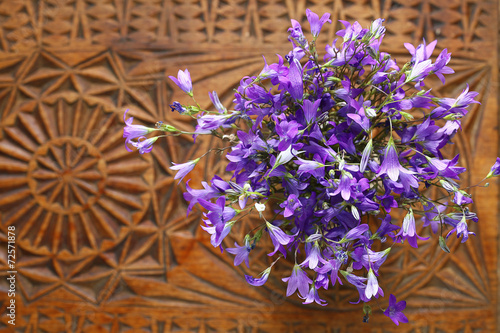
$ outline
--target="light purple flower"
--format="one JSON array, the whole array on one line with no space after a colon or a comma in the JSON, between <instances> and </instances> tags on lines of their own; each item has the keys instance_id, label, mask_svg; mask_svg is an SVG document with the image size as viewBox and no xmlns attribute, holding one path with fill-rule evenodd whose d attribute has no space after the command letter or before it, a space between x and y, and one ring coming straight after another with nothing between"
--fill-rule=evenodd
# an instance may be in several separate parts
<instances>
[{"instance_id":1,"label":"light purple flower","mask_svg":"<svg viewBox=\"0 0 500 333\"><path fill-rule=\"evenodd\" d=\"M412 208L410 208L403 221L402 226L400 230L396 235L396 237L400 236L403 241L408 239L409 244L414 248L418 248L417 242L417 238L422 240L426 240L430 237L424 238L426 237L421 237L416 233L415 220Z\"/></svg>"},{"instance_id":2,"label":"light purple flower","mask_svg":"<svg viewBox=\"0 0 500 333\"><path fill-rule=\"evenodd\" d=\"M174 179L179 179L179 184L185 176L192 170L199 161L201 159L199 158L181 164L177 164L172 162L173 166L169 168L173 170L178 170L178 171L175 176Z\"/></svg>"},{"instance_id":3,"label":"light purple flower","mask_svg":"<svg viewBox=\"0 0 500 333\"><path fill-rule=\"evenodd\" d=\"M208 93L211 100L214 105L219 112L220 113L225 113L227 110L221 103L217 94L215 91Z\"/></svg>"},{"instance_id":4,"label":"light purple flower","mask_svg":"<svg viewBox=\"0 0 500 333\"><path fill-rule=\"evenodd\" d=\"M132 151L128 146L128 142L129 143L134 139L141 137L143 137L148 134L155 130L154 129L141 125L133 125L132 123L134 118L132 116L128 119L126 119L126 115L129 110L127 109L124 114L123 119L126 125L123 130L123 137L126 138L125 144L126 148L129 152L133 152Z\"/></svg>"},{"instance_id":5,"label":"light purple flower","mask_svg":"<svg viewBox=\"0 0 500 333\"><path fill-rule=\"evenodd\" d=\"M139 137L137 142L133 141L129 141L129 143L133 146L138 149L140 154L148 153L153 149L153 145L159 137L154 137L147 139L143 136L142 136L140 137Z\"/></svg>"},{"instance_id":6,"label":"light purple flower","mask_svg":"<svg viewBox=\"0 0 500 333\"><path fill-rule=\"evenodd\" d=\"M245 275L245 278L248 284L255 286L260 286L264 285L266 281L267 281L271 271L271 267L269 267L260 274L263 275L259 278L255 278L249 275Z\"/></svg>"},{"instance_id":7,"label":"light purple flower","mask_svg":"<svg viewBox=\"0 0 500 333\"><path fill-rule=\"evenodd\" d=\"M311 33L314 37L318 36L323 25L327 22L331 23L330 17L330 13L324 13L320 19L318 15L310 10L311 9L306 9L306 15L311 29Z\"/></svg>"},{"instance_id":8,"label":"light purple flower","mask_svg":"<svg viewBox=\"0 0 500 333\"><path fill-rule=\"evenodd\" d=\"M433 51L437 43L437 40L435 40L429 44L426 44L426 42L424 38L423 40L423 44L420 44L415 50L415 48L412 44L408 43L404 43L405 48L408 50L413 57L412 59L415 63L427 60L431 57Z\"/></svg>"},{"instance_id":9,"label":"light purple flower","mask_svg":"<svg viewBox=\"0 0 500 333\"><path fill-rule=\"evenodd\" d=\"M391 136L386 147L384 155L384 159L381 165L380 169L376 175L379 176L383 174L387 174L390 179L395 182L398 180L400 173L412 174L413 172L410 171L401 166L396 148L393 140Z\"/></svg>"},{"instance_id":10,"label":"light purple flower","mask_svg":"<svg viewBox=\"0 0 500 333\"><path fill-rule=\"evenodd\" d=\"M463 243L467 241L469 236L469 234L475 235L475 233L468 230L468 226L466 222L466 215L464 214L461 219L459 223L451 230L449 232L446 237L447 239L452 233L456 232L457 234L457 238L458 238L463 235L461 243Z\"/></svg>"},{"instance_id":11,"label":"light purple flower","mask_svg":"<svg viewBox=\"0 0 500 333\"><path fill-rule=\"evenodd\" d=\"M238 266L239 265L244 261L247 267L249 267L249 254L253 247L253 246L249 244L248 238L246 236L245 240L245 244L243 246L239 246L236 242L234 243L236 247L234 248L227 248L226 251L230 253L235 255L234 262L234 266Z\"/></svg>"},{"instance_id":12,"label":"light purple flower","mask_svg":"<svg viewBox=\"0 0 500 333\"><path fill-rule=\"evenodd\" d=\"M270 256L274 255L278 250L284 254L286 254L286 252L283 247L283 246L287 245L291 243L295 240L295 235L287 235L281 228L277 227L266 221L266 224L268 232L274 246L275 246L274 251L268 254Z\"/></svg>"},{"instance_id":13,"label":"light purple flower","mask_svg":"<svg viewBox=\"0 0 500 333\"><path fill-rule=\"evenodd\" d=\"M178 77L176 78L173 76L169 76L170 79L186 93L191 96L193 95L193 91L191 78L188 69L184 69L186 70L184 72L180 70L178 72Z\"/></svg>"},{"instance_id":14,"label":"light purple flower","mask_svg":"<svg viewBox=\"0 0 500 333\"><path fill-rule=\"evenodd\" d=\"M281 279L284 282L288 282L287 290L286 295L287 297L292 295L298 289L301 297L305 299L308 296L309 286L313 281L308 277L306 272L302 270L298 264L295 264L293 268L291 276L286 278Z\"/></svg>"},{"instance_id":15,"label":"light purple flower","mask_svg":"<svg viewBox=\"0 0 500 333\"><path fill-rule=\"evenodd\" d=\"M368 224L360 224L347 232L339 243L341 244L352 240L361 238L365 237L364 233L369 230L369 228Z\"/></svg>"},{"instance_id":16,"label":"light purple flower","mask_svg":"<svg viewBox=\"0 0 500 333\"><path fill-rule=\"evenodd\" d=\"M301 26L299 22L293 19L291 19L291 21L292 27L287 30L290 32L289 40L290 42L291 40L295 47L297 45L294 43L298 43L300 47L304 48L308 48L308 44L307 40L303 34Z\"/></svg>"},{"instance_id":17,"label":"light purple flower","mask_svg":"<svg viewBox=\"0 0 500 333\"><path fill-rule=\"evenodd\" d=\"M320 298L317 290L314 284L312 284L306 297L301 297L306 300L302 303L305 304L309 304L313 302L315 302L320 305L322 306L326 306L328 303L324 300Z\"/></svg>"},{"instance_id":18,"label":"light purple flower","mask_svg":"<svg viewBox=\"0 0 500 333\"><path fill-rule=\"evenodd\" d=\"M372 269L370 268L368 272L367 283L367 285L365 290L365 294L366 298L370 299L374 296L378 294L379 290L379 286L378 281Z\"/></svg>"},{"instance_id":19,"label":"light purple flower","mask_svg":"<svg viewBox=\"0 0 500 333\"><path fill-rule=\"evenodd\" d=\"M307 255L305 259L300 265L303 266L308 266L310 270L311 269L315 269L318 265L319 262L324 263L322 264L326 263L321 254L318 242L316 240L312 246L311 247L311 243L307 243L306 246L306 253Z\"/></svg>"},{"instance_id":20,"label":"light purple flower","mask_svg":"<svg viewBox=\"0 0 500 333\"><path fill-rule=\"evenodd\" d=\"M296 195L295 194L291 194L288 198L287 200L280 204L280 208L284 208L283 216L286 218L291 216L302 207L302 205L300 201Z\"/></svg>"}]
</instances>

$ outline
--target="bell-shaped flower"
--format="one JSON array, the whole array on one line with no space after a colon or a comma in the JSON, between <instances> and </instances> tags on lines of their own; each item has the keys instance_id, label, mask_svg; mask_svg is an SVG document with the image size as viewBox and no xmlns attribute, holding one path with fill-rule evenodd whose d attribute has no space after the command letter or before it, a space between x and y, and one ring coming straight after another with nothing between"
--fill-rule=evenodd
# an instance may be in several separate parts
<instances>
[{"instance_id":1,"label":"bell-shaped flower","mask_svg":"<svg viewBox=\"0 0 500 333\"><path fill-rule=\"evenodd\" d=\"M307 266L311 269L315 269L318 265L319 261L320 262L324 264L327 262L323 258L321 254L319 243L315 240L312 246L311 243L307 243L306 246L306 253L307 255L305 259L300 265L303 266Z\"/></svg>"},{"instance_id":2,"label":"bell-shaped flower","mask_svg":"<svg viewBox=\"0 0 500 333\"><path fill-rule=\"evenodd\" d=\"M129 141L128 143L129 143L136 148L137 148L140 154L148 153L153 149L153 145L159 137L154 137L147 139L143 136L142 136L138 138L137 142L133 141ZM129 151L128 147L127 148Z\"/></svg>"},{"instance_id":3,"label":"bell-shaped flower","mask_svg":"<svg viewBox=\"0 0 500 333\"><path fill-rule=\"evenodd\" d=\"M290 62L290 66L288 74L288 85L287 90L294 99L298 100L302 100L304 91L303 82L303 78L302 67L298 59L292 58Z\"/></svg>"},{"instance_id":4,"label":"bell-shaped flower","mask_svg":"<svg viewBox=\"0 0 500 333\"><path fill-rule=\"evenodd\" d=\"M218 111L219 113L223 113L227 112L227 109L222 105L216 92L214 91L208 93L211 100L215 107Z\"/></svg>"},{"instance_id":5,"label":"bell-shaped flower","mask_svg":"<svg viewBox=\"0 0 500 333\"><path fill-rule=\"evenodd\" d=\"M191 96L193 95L193 91L191 78L188 69L185 69L185 71L178 70L178 77L170 76L169 77L178 87L186 93Z\"/></svg>"},{"instance_id":6,"label":"bell-shaped flower","mask_svg":"<svg viewBox=\"0 0 500 333\"><path fill-rule=\"evenodd\" d=\"M305 299L308 296L309 286L313 281L308 277L306 272L297 264L295 264L292 270L292 273L290 277L284 278L281 280L284 282L288 282L287 290L286 295L288 297L292 295L298 289L300 296Z\"/></svg>"},{"instance_id":7,"label":"bell-shaped flower","mask_svg":"<svg viewBox=\"0 0 500 333\"><path fill-rule=\"evenodd\" d=\"M320 305L322 306L326 306L328 303L324 300L320 298L317 290L314 283L313 283L310 288L308 294L307 293L306 297L301 297L306 300L304 300L303 304L309 304L313 302L315 302Z\"/></svg>"},{"instance_id":8,"label":"bell-shaped flower","mask_svg":"<svg viewBox=\"0 0 500 333\"><path fill-rule=\"evenodd\" d=\"M142 125L136 125L132 124L134 118L132 117L126 119L126 116L129 110L127 109L123 115L123 119L126 125L123 129L123 137L126 138L126 146L127 150L131 151L133 151L128 148L127 143L134 139L144 136L150 133L155 130L154 128L150 128Z\"/></svg>"},{"instance_id":9,"label":"bell-shaped flower","mask_svg":"<svg viewBox=\"0 0 500 333\"><path fill-rule=\"evenodd\" d=\"M406 308L406 301L403 301L397 302L396 298L392 293L389 298L389 304L388 308L384 311L384 315L385 315L391 319L396 325L399 325L399 322L404 323L408 323L408 318L404 315L402 311Z\"/></svg>"},{"instance_id":10,"label":"bell-shaped flower","mask_svg":"<svg viewBox=\"0 0 500 333\"><path fill-rule=\"evenodd\" d=\"M319 106L321 102L321 99L318 99L314 102L311 101L307 99L303 101L302 109L304 113L304 117L307 123L308 124L313 123L311 122L315 121Z\"/></svg>"},{"instance_id":11,"label":"bell-shaped flower","mask_svg":"<svg viewBox=\"0 0 500 333\"><path fill-rule=\"evenodd\" d=\"M384 159L377 174L377 177L385 173L392 181L397 182L400 175L400 173L413 174L414 172L408 170L401 166L396 148L392 137L390 137L389 141L386 147L384 154Z\"/></svg>"},{"instance_id":12,"label":"bell-shaped flower","mask_svg":"<svg viewBox=\"0 0 500 333\"><path fill-rule=\"evenodd\" d=\"M364 234L365 232L369 230L369 228L368 224L361 224L357 226L348 231L338 243L340 244L357 239L363 238L367 238Z\"/></svg>"},{"instance_id":13,"label":"bell-shaped flower","mask_svg":"<svg viewBox=\"0 0 500 333\"><path fill-rule=\"evenodd\" d=\"M487 176L486 179L500 175L500 157L497 157L495 164L491 167L490 171Z\"/></svg>"},{"instance_id":14,"label":"bell-shaped flower","mask_svg":"<svg viewBox=\"0 0 500 333\"><path fill-rule=\"evenodd\" d=\"M245 242L243 246L239 246L236 242L234 243L236 247L234 248L227 248L226 250L227 252L235 255L234 262L234 266L238 266L239 265L243 262L245 262L246 266L249 267L249 257L250 251L254 248L252 247L254 246L249 243L249 237L247 236L244 241Z\"/></svg>"},{"instance_id":15,"label":"bell-shaped flower","mask_svg":"<svg viewBox=\"0 0 500 333\"><path fill-rule=\"evenodd\" d=\"M178 171L175 176L174 179L179 179L179 184L185 176L192 170L199 161L201 159L199 158L181 164L177 164L172 162L173 166L169 168L173 170L178 170Z\"/></svg>"},{"instance_id":16,"label":"bell-shaped flower","mask_svg":"<svg viewBox=\"0 0 500 333\"><path fill-rule=\"evenodd\" d=\"M430 239L428 238L418 236L416 232L415 221L413 210L410 208L403 221L402 226L400 230L396 235L396 237L401 237L402 240L408 240L409 244L414 248L418 248L417 242L417 238L423 240Z\"/></svg>"},{"instance_id":17,"label":"bell-shaped flower","mask_svg":"<svg viewBox=\"0 0 500 333\"><path fill-rule=\"evenodd\" d=\"M365 290L365 294L366 298L371 299L372 297L377 295L379 291L379 286L378 281L373 271L374 270L370 268L368 272L366 289Z\"/></svg>"},{"instance_id":18,"label":"bell-shaped flower","mask_svg":"<svg viewBox=\"0 0 500 333\"><path fill-rule=\"evenodd\" d=\"M245 275L245 278L248 284L255 286L260 286L264 285L267 281L271 271L271 267L269 267L261 273L261 277L259 278L255 278L249 275Z\"/></svg>"},{"instance_id":19,"label":"bell-shaped flower","mask_svg":"<svg viewBox=\"0 0 500 333\"><path fill-rule=\"evenodd\" d=\"M311 29L311 33L315 38L318 36L323 25L327 22L331 23L330 17L330 13L324 13L320 19L318 15L310 10L311 9L306 9L306 15Z\"/></svg>"},{"instance_id":20,"label":"bell-shaped flower","mask_svg":"<svg viewBox=\"0 0 500 333\"><path fill-rule=\"evenodd\" d=\"M287 200L280 204L280 208L284 208L283 216L286 218L291 216L297 211L301 209L302 205L302 204L299 199L295 194L292 194L288 196Z\"/></svg>"},{"instance_id":21,"label":"bell-shaped flower","mask_svg":"<svg viewBox=\"0 0 500 333\"><path fill-rule=\"evenodd\" d=\"M284 255L286 255L286 251L283 246L287 245L291 243L295 240L295 235L287 235L280 227L272 225L272 224L266 221L266 224L269 235L274 246L275 246L274 251L268 254L270 256L274 255L279 249Z\"/></svg>"},{"instance_id":22,"label":"bell-shaped flower","mask_svg":"<svg viewBox=\"0 0 500 333\"><path fill-rule=\"evenodd\" d=\"M469 236L469 234L475 235L475 233L468 230L468 226L466 222L466 216L464 213L459 223L451 230L449 232L446 237L447 239L452 233L456 232L458 238L463 235L461 243L462 242L463 243L467 241Z\"/></svg>"}]
</instances>

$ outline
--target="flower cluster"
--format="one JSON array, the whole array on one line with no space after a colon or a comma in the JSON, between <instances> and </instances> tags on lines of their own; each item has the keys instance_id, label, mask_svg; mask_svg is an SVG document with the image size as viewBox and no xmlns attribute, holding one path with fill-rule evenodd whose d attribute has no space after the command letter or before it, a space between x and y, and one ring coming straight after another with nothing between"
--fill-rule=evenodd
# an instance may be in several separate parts
<instances>
[{"instance_id":1,"label":"flower cluster","mask_svg":"<svg viewBox=\"0 0 500 333\"><path fill-rule=\"evenodd\" d=\"M199 190L186 185L185 199L189 202L188 214L196 203L205 209L202 228L210 234L212 246L223 248L223 241L242 215L256 209L263 223L248 233L242 243L226 250L235 256L234 265L249 264L249 256L264 236L270 238L274 247L268 255L277 258L259 277L245 276L249 284L259 286L265 283L278 259L295 254L295 263L289 277L282 279L287 285L287 297L297 293L304 303L327 304L319 295L319 289L345 283L353 285L359 292L359 301L366 302L385 295L379 283L381 265L385 262L393 245L407 241L411 247L418 247L419 240L428 240L417 233L415 214L421 215L424 226L430 226L435 233L450 230L438 239L441 247L447 251L446 239L455 233L464 243L473 232L469 231L469 221L477 222L477 216L467 208L473 199L458 185L459 177L466 169L457 165L458 155L451 159L444 158L441 151L460 129L460 121L478 93L469 91L468 85L457 98L438 98L425 88L424 80L434 74L444 83L444 74L454 73L447 65L452 55L443 49L435 60L430 59L437 42L415 46L405 43L412 60L400 67L388 53L379 50L385 31L382 19L375 20L366 30L357 23L341 22L345 28L337 32L340 39L327 46L324 58L319 58L315 43L323 25L330 21L328 13L321 17L307 9L313 39L304 36L300 23L294 20L288 34L293 49L275 63L265 65L259 75L243 78L235 93L233 110L225 109L215 92L208 93L217 111L202 110L199 106L172 104L172 110L196 119L197 125L191 135L214 135L230 143L224 153L228 161L226 169L232 176L229 182L216 175ZM126 121L124 133L127 145L135 146L141 154L149 152L158 136L145 139L155 129L133 124L131 118ZM409 321L402 312L407 304L391 295L386 313L396 324ZM187 69L171 79L194 100L190 74ZM449 198L435 200L426 196L422 190L433 185L449 192ZM183 179L198 163L199 159L172 166L177 172L176 179ZM160 122L156 129L173 135L188 134ZM375 242L384 242L393 241L381 251L373 251ZM499 158L487 178L500 175ZM393 217L396 211L403 212L404 218L400 226Z\"/></svg>"}]
</instances>

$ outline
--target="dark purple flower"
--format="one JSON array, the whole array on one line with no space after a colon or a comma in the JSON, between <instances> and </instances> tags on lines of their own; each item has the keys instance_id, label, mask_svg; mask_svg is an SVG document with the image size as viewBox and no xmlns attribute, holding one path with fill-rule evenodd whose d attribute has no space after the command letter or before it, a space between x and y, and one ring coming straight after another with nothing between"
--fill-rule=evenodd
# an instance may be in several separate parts
<instances>
[{"instance_id":1,"label":"dark purple flower","mask_svg":"<svg viewBox=\"0 0 500 333\"><path fill-rule=\"evenodd\" d=\"M327 22L331 23L330 17L330 13L324 13L320 19L318 15L310 10L311 9L306 9L306 15L311 29L311 33L314 37L318 36L323 25Z\"/></svg>"},{"instance_id":2,"label":"dark purple flower","mask_svg":"<svg viewBox=\"0 0 500 333\"><path fill-rule=\"evenodd\" d=\"M315 102L305 99L302 108L304 113L304 117L307 123L309 124L315 120L321 100L322 99L317 99Z\"/></svg>"},{"instance_id":3,"label":"dark purple flower","mask_svg":"<svg viewBox=\"0 0 500 333\"><path fill-rule=\"evenodd\" d=\"M396 298L392 293L389 298L389 304L388 308L384 311L384 315L385 315L391 319L396 325L399 325L399 322L404 323L408 323L408 318L404 315L402 311L406 308L406 301L403 301L397 302Z\"/></svg>"},{"instance_id":4,"label":"dark purple flower","mask_svg":"<svg viewBox=\"0 0 500 333\"><path fill-rule=\"evenodd\" d=\"M393 233L391 233L399 228L399 227L391 223L392 218L388 213L383 220L382 223L372 238L379 237L380 237L382 242L385 241L385 236L388 235L392 237ZM397 203L396 206L394 207L397 207Z\"/></svg>"},{"instance_id":5,"label":"dark purple flower","mask_svg":"<svg viewBox=\"0 0 500 333\"><path fill-rule=\"evenodd\" d=\"M263 275L259 278L253 278L253 277L249 275L245 275L245 278L248 284L255 286L260 286L264 285L267 280L269 276L271 271L271 267L269 267L260 274Z\"/></svg>"},{"instance_id":6,"label":"dark purple flower","mask_svg":"<svg viewBox=\"0 0 500 333\"><path fill-rule=\"evenodd\" d=\"M187 110L187 109L180 104L179 102L175 101L170 106L172 112L176 111L180 113L178 114L183 114L188 111Z\"/></svg>"},{"instance_id":7,"label":"dark purple flower","mask_svg":"<svg viewBox=\"0 0 500 333\"><path fill-rule=\"evenodd\" d=\"M192 90L193 92L191 78L188 69L187 70L186 68L184 72L180 70L178 72L178 77L176 78L173 76L169 76L170 79L186 93L191 96L193 95Z\"/></svg>"},{"instance_id":8,"label":"dark purple flower","mask_svg":"<svg viewBox=\"0 0 500 333\"><path fill-rule=\"evenodd\" d=\"M486 178L487 179L496 176L500 175L500 157L497 157L495 164L491 167L491 169Z\"/></svg>"},{"instance_id":9,"label":"dark purple flower","mask_svg":"<svg viewBox=\"0 0 500 333\"><path fill-rule=\"evenodd\" d=\"M303 96L303 91L304 89L303 84L303 80L302 67L298 59L294 58L290 61L290 66L288 74L288 91L293 98L297 100L301 100Z\"/></svg>"}]
</instances>

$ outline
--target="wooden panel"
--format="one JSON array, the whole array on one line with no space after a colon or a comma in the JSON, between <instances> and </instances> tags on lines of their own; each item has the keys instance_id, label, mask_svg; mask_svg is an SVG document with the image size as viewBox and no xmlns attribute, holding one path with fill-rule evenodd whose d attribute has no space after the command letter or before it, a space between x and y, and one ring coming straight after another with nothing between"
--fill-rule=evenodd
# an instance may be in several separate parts
<instances>
[{"instance_id":1,"label":"wooden panel","mask_svg":"<svg viewBox=\"0 0 500 333\"><path fill-rule=\"evenodd\" d=\"M332 20L358 20L364 26L377 17L386 17L387 33L381 48L396 54L401 63L408 58L402 43L438 39L438 47L453 53L451 65L456 71L443 88L433 81L436 96L457 96L468 81L482 103L471 110L448 153L461 152L461 164L469 169L464 182L470 186L481 180L498 154L498 2L482 0L348 1L208 0L5 0L0 2L0 256L1 272L6 272L7 226L17 227L17 332L278 332L282 331L349 332L361 331L390 332L401 331L379 312L363 325L361 308L347 303L356 299L354 290L337 288L323 295L331 303L325 308L302 305L297 298L284 299L285 286L280 279L286 268L276 272L264 288L248 287L243 274L257 274L268 265L265 256L252 258L252 269L232 266L232 257L211 247L207 235L200 229L200 211L195 211L186 219L186 203L169 167L172 161L182 162L205 151L210 142L181 137L158 142L151 155L126 152L122 136L123 110L131 107L130 115L146 125L164 119L179 128L189 129L192 125L170 111L169 102L186 99L167 77L186 67L190 70L199 102L208 107L208 90L216 90L226 106L232 102L232 89L242 76L256 74L263 68L262 54L274 62L276 53L288 53L287 30L291 17L305 23L305 7L319 13L332 12ZM454 240L450 247L454 255L445 255L434 242L419 248L395 247L382 274L386 294L392 292L408 301L407 314L411 322L402 328L419 332L492 332L498 330L498 182L487 189L473 189L480 224L473 227L477 234L464 245ZM193 172L190 185L194 187L209 175L222 172L224 164L215 157L204 163L203 171ZM2 312L0 327L10 332L5 310L8 300L6 274L0 280ZM324 28L319 43L332 43L338 23Z\"/></svg>"}]
</instances>

